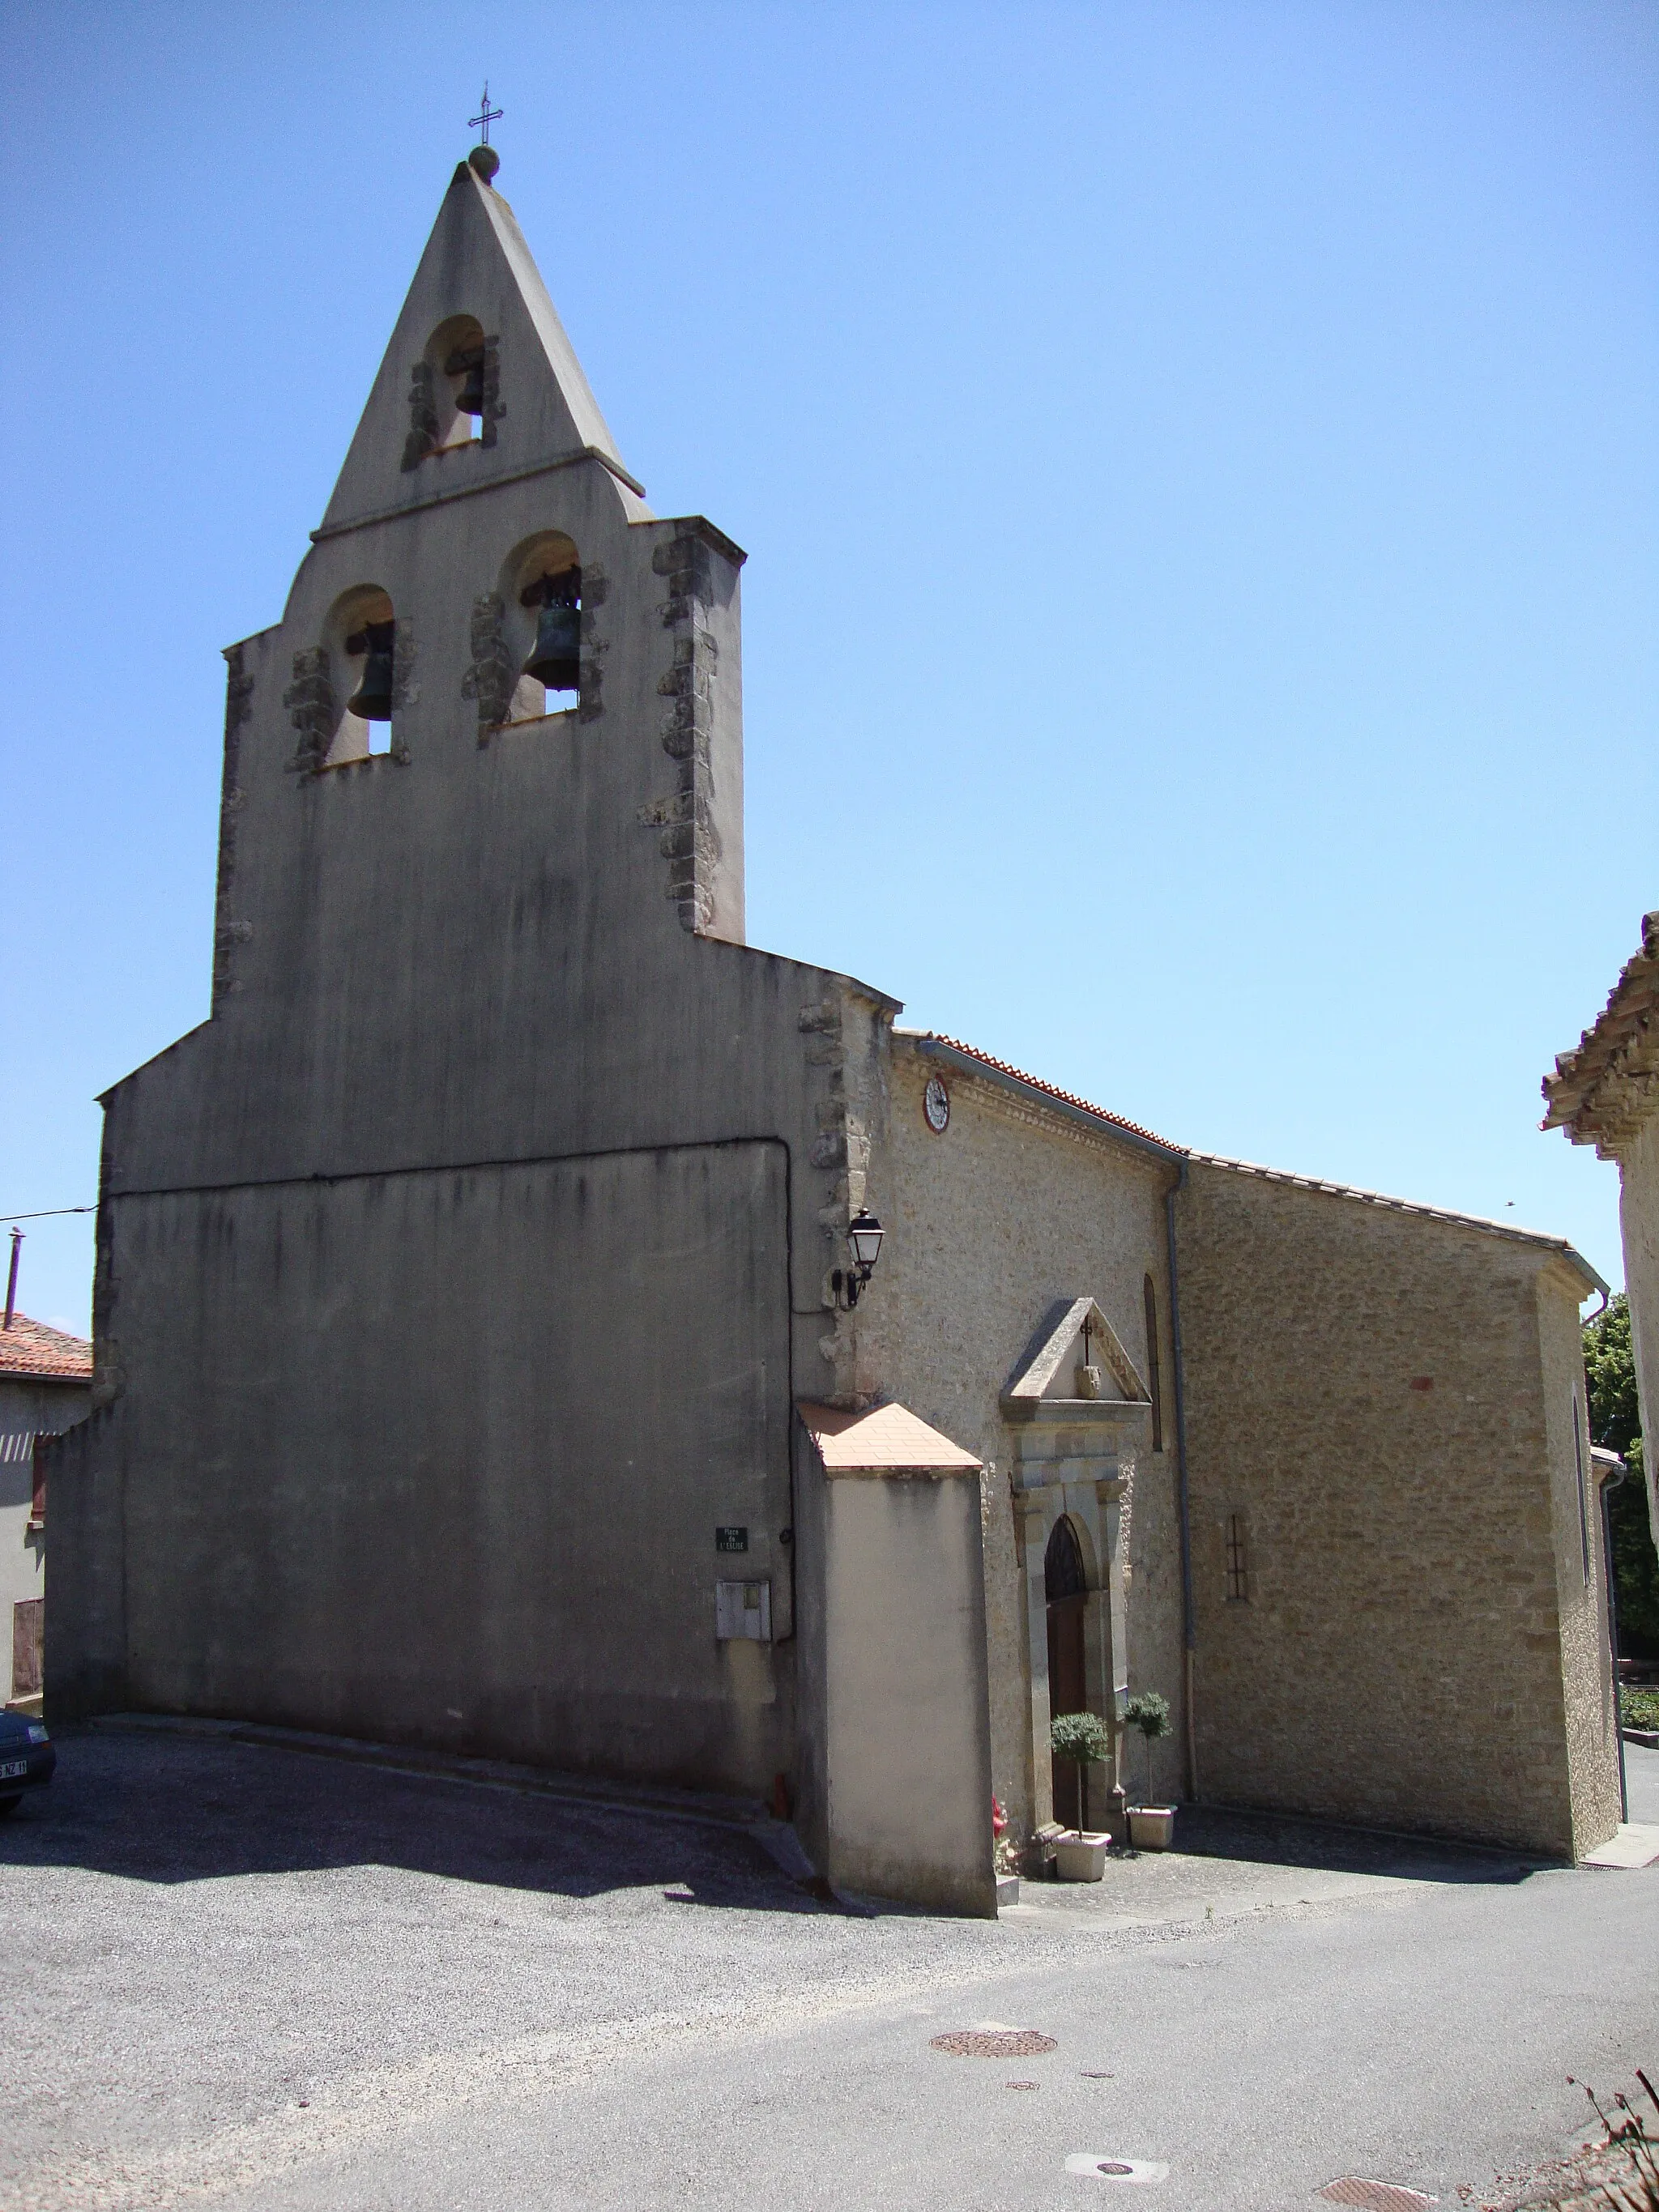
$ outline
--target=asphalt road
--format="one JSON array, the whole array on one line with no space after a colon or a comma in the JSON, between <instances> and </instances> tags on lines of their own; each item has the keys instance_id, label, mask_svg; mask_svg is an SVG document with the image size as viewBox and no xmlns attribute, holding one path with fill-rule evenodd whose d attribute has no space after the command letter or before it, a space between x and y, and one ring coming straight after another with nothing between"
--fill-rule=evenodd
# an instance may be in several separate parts
<instances>
[{"instance_id":1,"label":"asphalt road","mask_svg":"<svg viewBox=\"0 0 1659 2212\"><path fill-rule=\"evenodd\" d=\"M191 2202L348 2212L510 2208L890 2207L893 2212L1046 2212L1120 2197L1191 2212L1318 2206L1317 2188L1340 2174L1405 2182L1451 2203L1489 2203L1582 2138L1576 2075L1612 2089L1659 2057L1659 1872L1574 1872L1277 1822L1183 1813L1179 1851L1114 1863L1099 1889L1041 1885L997 1924L846 1912L803 1894L747 1837L650 1813L609 1810L241 1743L101 1729L63 1736L58 1780L0 1831L0 1892L7 1936L0 2204L115 2208ZM1053 2036L1052 2052L1008 2061L945 2056L929 2039L988 2021ZM1169 2167L1150 2185L1066 2172L1080 2153ZM1632 1818L1659 1816L1659 1754L1632 1750Z\"/></svg>"}]
</instances>

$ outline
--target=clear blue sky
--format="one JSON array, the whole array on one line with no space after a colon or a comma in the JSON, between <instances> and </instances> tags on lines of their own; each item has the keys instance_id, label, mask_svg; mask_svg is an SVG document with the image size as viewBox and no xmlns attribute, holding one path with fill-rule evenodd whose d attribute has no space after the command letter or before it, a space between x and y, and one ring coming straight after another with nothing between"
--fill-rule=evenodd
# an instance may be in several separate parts
<instances>
[{"instance_id":1,"label":"clear blue sky","mask_svg":"<svg viewBox=\"0 0 1659 2212\"><path fill-rule=\"evenodd\" d=\"M225 645L275 620L325 501L488 72L510 198L628 460L660 513L704 512L744 545L751 939L849 970L906 1000L908 1018L955 1032L1187 1143L1565 1232L1617 1280L1616 1170L1537 1131L1539 1076L1596 1012L1658 895L1655 617L1659 522L1659 9L1614 0L946 7L377 4L142 5L11 0L0 11L8 484L0 593L5 909L0 1205L23 1211L93 1199L100 1121L93 1096L206 1014ZM29 1312L86 1325L90 1225L32 1224L21 1286Z\"/></svg>"}]
</instances>

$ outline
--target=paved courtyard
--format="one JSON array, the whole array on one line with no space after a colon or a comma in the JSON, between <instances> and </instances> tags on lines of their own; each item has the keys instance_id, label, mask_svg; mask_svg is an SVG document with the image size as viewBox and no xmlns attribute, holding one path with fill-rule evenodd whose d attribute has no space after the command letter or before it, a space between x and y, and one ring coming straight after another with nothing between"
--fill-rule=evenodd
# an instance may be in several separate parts
<instances>
[{"instance_id":1,"label":"paved courtyard","mask_svg":"<svg viewBox=\"0 0 1659 2212\"><path fill-rule=\"evenodd\" d=\"M240 1741L107 1727L64 1733L58 1781L0 1830L7 1966L0 2204L112 2208L210 2201L239 2207L458 2212L459 2208L892 2207L894 2212L1046 2212L1120 2196L1191 2212L1318 2206L1317 2188L1341 2174L1403 2182L1455 2205L1501 2203L1582 2138L1580 2079L1620 2087L1659 2058L1659 1872L1577 1872L1265 1820L1184 1813L1178 1852L1115 1863L1099 1889L1039 1885L996 1924L848 1911L804 1893L748 1835L647 1810L574 1802ZM1042 2031L1056 2048L1011 2061L945 2056L930 2039L988 2021ZM1632 1749L1632 1818L1659 1818L1659 1753ZM1169 2170L1149 2185L1066 2171L1081 2153Z\"/></svg>"}]
</instances>

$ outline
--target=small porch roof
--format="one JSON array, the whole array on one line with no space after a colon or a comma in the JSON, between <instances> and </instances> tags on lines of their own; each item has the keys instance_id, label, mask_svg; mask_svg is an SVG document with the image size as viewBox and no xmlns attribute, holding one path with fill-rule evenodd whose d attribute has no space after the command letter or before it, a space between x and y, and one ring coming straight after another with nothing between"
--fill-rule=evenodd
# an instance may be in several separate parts
<instances>
[{"instance_id":1,"label":"small porch roof","mask_svg":"<svg viewBox=\"0 0 1659 2212\"><path fill-rule=\"evenodd\" d=\"M859 1410L834 1407L813 1401L798 1401L797 1409L828 1474L887 1473L940 1475L978 1472L982 1462L896 1401Z\"/></svg>"}]
</instances>

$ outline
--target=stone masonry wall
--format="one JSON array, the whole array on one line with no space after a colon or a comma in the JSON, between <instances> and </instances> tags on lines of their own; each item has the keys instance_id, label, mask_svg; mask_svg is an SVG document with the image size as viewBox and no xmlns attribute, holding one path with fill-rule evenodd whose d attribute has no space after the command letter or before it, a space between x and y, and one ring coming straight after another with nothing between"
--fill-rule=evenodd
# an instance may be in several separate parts
<instances>
[{"instance_id":1,"label":"stone masonry wall","mask_svg":"<svg viewBox=\"0 0 1659 2212\"><path fill-rule=\"evenodd\" d=\"M1602 1522L1598 1484L1591 1456L1577 1283L1562 1279L1566 1271L1553 1267L1542 1271L1535 1288L1550 1462L1551 1517L1560 1628L1560 1656L1576 1857L1607 1839L1620 1824L1620 1813Z\"/></svg>"},{"instance_id":2,"label":"stone masonry wall","mask_svg":"<svg viewBox=\"0 0 1659 2212\"><path fill-rule=\"evenodd\" d=\"M1196 1604L1195 1722L1200 1796L1460 1836L1564 1856L1588 1846L1606 1800L1595 1761L1581 1761L1577 1822L1567 1751L1588 1692L1582 1667L1564 1681L1559 1556L1566 1431L1553 1434L1547 1397L1566 1399L1578 1286L1550 1247L1197 1160L1177 1206ZM1248 1596L1229 1597L1227 1540L1233 1516L1243 1534ZM1548 1272L1555 1285L1540 1340L1540 1278Z\"/></svg>"},{"instance_id":3,"label":"stone masonry wall","mask_svg":"<svg viewBox=\"0 0 1659 2212\"><path fill-rule=\"evenodd\" d=\"M877 1277L856 1310L861 1380L905 1405L984 1462L981 1498L994 1786L1017 1824L1030 1821L1030 1685L1020 1559L1010 1490L1011 1443L999 1404L1001 1389L1053 1300L1092 1292L1142 1375L1147 1371L1143 1282L1151 1272L1157 1289L1166 1407L1171 1369L1162 1197L1175 1170L1111 1137L928 1058L901 1036L894 1039L886 1141L872 1158L868 1198L890 1231ZM1164 1452L1148 1455L1132 1473L1127 1673L1132 1686L1164 1689L1180 1722L1180 1574L1175 1504L1173 1418L1164 1420ZM951 1096L949 1127L936 1136L923 1118L922 1091L930 1074L943 1073ZM1154 1749L1153 1790L1180 1792L1179 1733ZM1134 1778L1140 1776L1139 1738L1127 1747Z\"/></svg>"}]
</instances>

